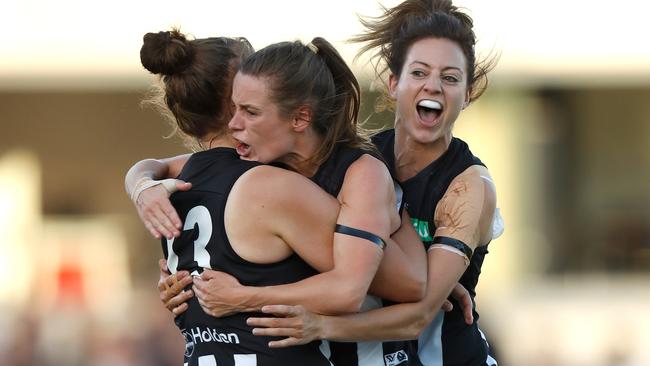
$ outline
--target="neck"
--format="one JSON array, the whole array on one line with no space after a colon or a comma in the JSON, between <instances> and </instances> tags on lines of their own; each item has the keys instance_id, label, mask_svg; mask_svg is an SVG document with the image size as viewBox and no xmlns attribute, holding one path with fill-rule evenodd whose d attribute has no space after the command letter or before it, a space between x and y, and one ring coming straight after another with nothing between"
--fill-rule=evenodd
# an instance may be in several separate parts
<instances>
[{"instance_id":1,"label":"neck","mask_svg":"<svg viewBox=\"0 0 650 366\"><path fill-rule=\"evenodd\" d=\"M229 134L224 134L220 135L208 135L198 141L203 150L208 150L213 148L222 147L234 148L236 146L235 143Z\"/></svg>"},{"instance_id":2,"label":"neck","mask_svg":"<svg viewBox=\"0 0 650 366\"><path fill-rule=\"evenodd\" d=\"M395 154L395 168L397 175L398 181L404 181L411 178L416 175L434 161L441 157L448 150L452 138L451 134L443 136L432 142L428 143L424 143L418 142L401 129L396 124L395 133L394 156Z\"/></svg>"},{"instance_id":3,"label":"neck","mask_svg":"<svg viewBox=\"0 0 650 366\"><path fill-rule=\"evenodd\" d=\"M318 136L311 128L298 136L295 142L293 150L288 154L278 160L278 161L287 165L300 174L306 177L312 177L320 167L310 160L316 153L323 142L321 137Z\"/></svg>"}]
</instances>

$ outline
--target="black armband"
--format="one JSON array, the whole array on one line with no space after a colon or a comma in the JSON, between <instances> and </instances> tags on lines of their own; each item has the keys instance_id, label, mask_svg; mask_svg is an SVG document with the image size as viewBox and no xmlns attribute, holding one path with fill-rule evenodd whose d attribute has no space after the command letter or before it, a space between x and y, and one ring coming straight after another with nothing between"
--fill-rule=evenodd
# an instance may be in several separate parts
<instances>
[{"instance_id":1,"label":"black armband","mask_svg":"<svg viewBox=\"0 0 650 366\"><path fill-rule=\"evenodd\" d=\"M440 236L435 236L431 245L432 246L437 244L442 245L448 246L458 250L465 255L470 260L473 253L471 248L463 242L459 240L448 237Z\"/></svg>"},{"instance_id":2,"label":"black armband","mask_svg":"<svg viewBox=\"0 0 650 366\"><path fill-rule=\"evenodd\" d=\"M338 224L337 224L335 228L335 232L342 234L356 237L364 239L369 241L373 243L383 250L386 246L385 241L380 237L372 233L362 230Z\"/></svg>"}]
</instances>

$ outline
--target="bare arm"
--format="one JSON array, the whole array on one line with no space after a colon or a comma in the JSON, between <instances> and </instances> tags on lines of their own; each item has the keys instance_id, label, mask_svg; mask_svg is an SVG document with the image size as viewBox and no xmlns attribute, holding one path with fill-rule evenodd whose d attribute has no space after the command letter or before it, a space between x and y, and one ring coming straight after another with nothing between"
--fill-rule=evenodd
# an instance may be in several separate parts
<instances>
[{"instance_id":1,"label":"bare arm","mask_svg":"<svg viewBox=\"0 0 650 366\"><path fill-rule=\"evenodd\" d=\"M191 154L186 154L175 157L160 160L152 159L141 160L130 168L125 177L125 188L134 203L139 216L145 226L154 237L158 239L162 236L169 238L180 235L181 222L175 210L169 201L168 197L174 190L187 190L191 188L191 184L178 180L154 181L158 179L173 178L177 176Z\"/></svg>"},{"instance_id":2,"label":"bare arm","mask_svg":"<svg viewBox=\"0 0 650 366\"><path fill-rule=\"evenodd\" d=\"M376 245L368 240L349 235L335 234L333 241L333 269L292 284L264 287L239 287L230 302L238 305L233 312L260 310L263 305L277 303L300 304L317 313L336 314L358 311L376 272L382 257L382 250ZM370 156L363 156L349 168L339 198L341 206L336 223L370 232L382 238L388 238L393 228L397 228L399 219L395 213L394 191L390 175L383 164ZM304 239L297 238L294 243L291 239L287 242L295 252L302 256L314 251L311 247L305 247ZM293 200L304 203L306 197L313 197L313 192L308 195L289 192ZM290 238L292 230L282 231L281 236ZM203 291L200 287L195 291L201 300ZM276 193L289 191L286 187L279 187ZM311 227L321 225L323 223L314 223ZM229 296L222 289L221 295ZM279 226L276 231L284 230ZM324 292L332 295L323 296ZM316 206L317 212L322 209ZM336 288L335 293L329 290ZM281 220L287 222L292 220Z\"/></svg>"},{"instance_id":3,"label":"bare arm","mask_svg":"<svg viewBox=\"0 0 650 366\"><path fill-rule=\"evenodd\" d=\"M274 308L270 306L269 312L280 315L286 311L285 315L289 314L289 318L264 319L250 319L249 324L256 326L270 326L274 328L256 330L256 334L267 335L289 335L291 339L280 341L279 345L283 346L302 343L301 339L315 338L348 341L410 339L417 337L420 333L432 320L467 267L463 257L450 251L433 248L427 253L429 266L427 290L424 300L416 303L399 304L362 313L339 316L315 316L304 318L291 318L291 312L301 313L301 309ZM436 210L437 235L450 237L463 241L473 249L479 244L479 240L488 236L489 227L483 224L492 220L496 198L493 186L484 182L476 171L465 172L454 181ZM293 331L297 328L301 328L300 338ZM308 327L300 322L310 318Z\"/></svg>"},{"instance_id":4,"label":"bare arm","mask_svg":"<svg viewBox=\"0 0 650 366\"><path fill-rule=\"evenodd\" d=\"M427 261L424 247L418 235L412 225L408 213L404 210L402 216L400 229L391 236L391 241L387 246L382 261L369 289L371 294L396 302L415 302L420 300L424 297L426 289Z\"/></svg>"}]
</instances>

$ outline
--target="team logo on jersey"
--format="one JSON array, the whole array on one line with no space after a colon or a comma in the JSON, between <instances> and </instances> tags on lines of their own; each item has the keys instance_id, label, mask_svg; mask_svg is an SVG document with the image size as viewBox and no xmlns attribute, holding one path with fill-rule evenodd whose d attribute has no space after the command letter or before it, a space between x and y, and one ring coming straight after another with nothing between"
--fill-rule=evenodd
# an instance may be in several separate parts
<instances>
[{"instance_id":1,"label":"team logo on jersey","mask_svg":"<svg viewBox=\"0 0 650 366\"><path fill-rule=\"evenodd\" d=\"M182 333L184 337L186 342L185 347L185 357L189 357L193 354L194 348L194 342L192 337L188 332L184 331Z\"/></svg>"},{"instance_id":2,"label":"team logo on jersey","mask_svg":"<svg viewBox=\"0 0 650 366\"><path fill-rule=\"evenodd\" d=\"M385 362L385 366L393 366L398 365L404 362L408 361L408 357L407 353L403 350L399 350L399 351L389 354L385 355L384 358Z\"/></svg>"},{"instance_id":3,"label":"team logo on jersey","mask_svg":"<svg viewBox=\"0 0 650 366\"><path fill-rule=\"evenodd\" d=\"M429 225L428 221L424 220L420 220L416 218L411 218L412 224L419 235L422 241L427 242L433 241L433 239L430 234Z\"/></svg>"}]
</instances>

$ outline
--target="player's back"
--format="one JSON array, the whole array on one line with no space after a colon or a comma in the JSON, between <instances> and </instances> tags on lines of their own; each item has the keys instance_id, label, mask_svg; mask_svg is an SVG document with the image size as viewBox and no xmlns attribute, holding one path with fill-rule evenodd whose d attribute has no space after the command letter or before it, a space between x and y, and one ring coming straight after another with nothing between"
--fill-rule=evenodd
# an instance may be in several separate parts
<instances>
[{"instance_id":1,"label":"player's back","mask_svg":"<svg viewBox=\"0 0 650 366\"><path fill-rule=\"evenodd\" d=\"M171 200L184 224L182 234L174 240L163 240L163 247L170 271L185 270L198 275L205 267L231 274L245 286L268 286L295 282L315 274L315 270L294 254L278 262L261 264L248 261L237 254L229 241L224 224L224 214L228 197L237 180L247 172L261 164L241 160L234 149L217 148L195 154L189 159L178 178L192 183L192 190L173 194ZM259 315L255 313L243 313L221 318L210 317L202 309L194 296L188 303L188 310L174 320L186 339L185 363L190 366L201 366L216 365L220 366L331 365L319 350L320 342L313 342L304 346L281 349L270 349L267 345L271 337L252 336L251 329L245 322L248 317Z\"/></svg>"}]
</instances>

